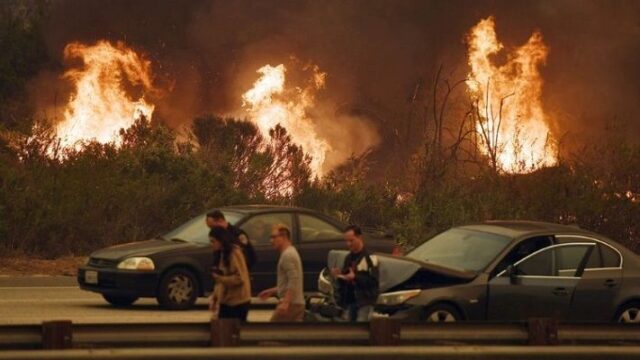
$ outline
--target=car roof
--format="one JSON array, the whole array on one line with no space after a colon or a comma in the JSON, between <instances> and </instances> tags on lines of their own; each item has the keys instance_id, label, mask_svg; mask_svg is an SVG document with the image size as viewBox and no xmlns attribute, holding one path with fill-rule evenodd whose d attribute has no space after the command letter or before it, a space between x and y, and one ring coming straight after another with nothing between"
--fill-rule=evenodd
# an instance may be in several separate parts
<instances>
[{"instance_id":1,"label":"car roof","mask_svg":"<svg viewBox=\"0 0 640 360\"><path fill-rule=\"evenodd\" d=\"M276 211L292 211L315 212L309 209L298 207L278 205L262 205L256 204L254 205L235 205L220 207L219 210L224 210L242 213L248 214L261 213L266 213Z\"/></svg>"},{"instance_id":2,"label":"car roof","mask_svg":"<svg viewBox=\"0 0 640 360\"><path fill-rule=\"evenodd\" d=\"M506 220L494 220L481 223L465 225L459 227L465 229L485 232L505 236L514 239L529 235L535 235L547 232L551 234L558 233L568 233L589 235L593 235L592 233L573 225L563 225L555 223L532 221Z\"/></svg>"}]
</instances>

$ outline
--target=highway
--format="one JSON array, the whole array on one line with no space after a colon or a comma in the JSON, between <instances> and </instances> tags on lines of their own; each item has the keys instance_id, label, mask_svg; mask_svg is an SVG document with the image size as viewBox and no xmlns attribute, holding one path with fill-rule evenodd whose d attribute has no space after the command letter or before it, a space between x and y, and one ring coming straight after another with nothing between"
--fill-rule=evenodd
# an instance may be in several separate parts
<instances>
[{"instance_id":1,"label":"highway","mask_svg":"<svg viewBox=\"0 0 640 360\"><path fill-rule=\"evenodd\" d=\"M99 294L83 291L76 286L74 278L60 277L1 277L0 282L0 324L37 324L49 320L70 320L76 323L105 323L140 322L154 323L171 322L201 322L210 320L210 314L207 308L207 300L203 298L198 301L197 305L194 309L185 311L171 311L161 310L154 299L141 299L131 307L118 309L111 306L105 302ZM249 314L249 321L253 322L268 321L271 315L271 310L265 309L252 309Z\"/></svg>"}]
</instances>

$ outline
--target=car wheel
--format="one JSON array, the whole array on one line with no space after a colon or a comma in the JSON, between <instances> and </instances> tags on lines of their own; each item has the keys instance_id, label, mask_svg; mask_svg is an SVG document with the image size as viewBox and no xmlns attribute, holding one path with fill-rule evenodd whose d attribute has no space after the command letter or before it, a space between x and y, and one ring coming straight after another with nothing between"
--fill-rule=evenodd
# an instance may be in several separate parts
<instances>
[{"instance_id":1,"label":"car wheel","mask_svg":"<svg viewBox=\"0 0 640 360\"><path fill-rule=\"evenodd\" d=\"M459 311L454 307L448 304L435 304L426 309L425 314L425 318L426 322L457 322L462 320L462 317Z\"/></svg>"},{"instance_id":2,"label":"car wheel","mask_svg":"<svg viewBox=\"0 0 640 360\"><path fill-rule=\"evenodd\" d=\"M164 308L174 310L183 310L192 307L198 296L198 282L192 272L186 269L178 268L169 271L163 276L158 289L157 299L160 305Z\"/></svg>"},{"instance_id":3,"label":"car wheel","mask_svg":"<svg viewBox=\"0 0 640 360\"><path fill-rule=\"evenodd\" d=\"M138 300L138 297L116 296L103 294L103 298L110 304L116 307L124 307L132 305L134 302Z\"/></svg>"},{"instance_id":4,"label":"car wheel","mask_svg":"<svg viewBox=\"0 0 640 360\"><path fill-rule=\"evenodd\" d=\"M615 320L620 323L640 323L640 302L632 302L626 304L621 307L616 316Z\"/></svg>"}]
</instances>

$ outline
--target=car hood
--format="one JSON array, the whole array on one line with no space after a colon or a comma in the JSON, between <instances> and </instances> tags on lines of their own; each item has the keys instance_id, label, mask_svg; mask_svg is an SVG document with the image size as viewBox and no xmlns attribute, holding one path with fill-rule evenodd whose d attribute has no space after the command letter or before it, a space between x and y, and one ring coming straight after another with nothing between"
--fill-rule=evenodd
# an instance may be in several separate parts
<instances>
[{"instance_id":1,"label":"car hood","mask_svg":"<svg viewBox=\"0 0 640 360\"><path fill-rule=\"evenodd\" d=\"M158 253L197 246L191 243L170 241L158 239L151 240L121 244L109 247L93 252L90 256L94 258L113 260L118 260L126 257L137 256L149 256Z\"/></svg>"},{"instance_id":2,"label":"car hood","mask_svg":"<svg viewBox=\"0 0 640 360\"><path fill-rule=\"evenodd\" d=\"M470 281L476 277L478 273L461 271L423 262L405 257L393 256L376 253L379 261L379 284L381 292L385 292L410 279L417 271L424 270L450 278L459 280ZM348 251L342 250L331 250L328 256L328 268L342 267Z\"/></svg>"}]
</instances>

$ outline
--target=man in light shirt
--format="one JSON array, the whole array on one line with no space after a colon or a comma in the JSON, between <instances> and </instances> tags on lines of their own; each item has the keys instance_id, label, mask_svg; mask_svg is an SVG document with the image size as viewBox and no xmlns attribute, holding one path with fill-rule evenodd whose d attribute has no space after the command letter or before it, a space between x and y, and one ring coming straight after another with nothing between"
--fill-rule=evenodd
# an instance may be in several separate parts
<instances>
[{"instance_id":1,"label":"man in light shirt","mask_svg":"<svg viewBox=\"0 0 640 360\"><path fill-rule=\"evenodd\" d=\"M271 235L271 241L273 246L280 254L277 269L277 286L263 291L258 295L263 300L273 296L278 296L279 302L271 318L271 322L291 322L302 321L304 316L305 306L303 291L303 272L301 259L297 251L291 241L291 232L285 225L277 225L273 227Z\"/></svg>"}]
</instances>

